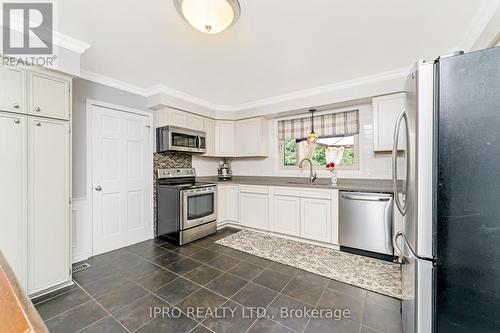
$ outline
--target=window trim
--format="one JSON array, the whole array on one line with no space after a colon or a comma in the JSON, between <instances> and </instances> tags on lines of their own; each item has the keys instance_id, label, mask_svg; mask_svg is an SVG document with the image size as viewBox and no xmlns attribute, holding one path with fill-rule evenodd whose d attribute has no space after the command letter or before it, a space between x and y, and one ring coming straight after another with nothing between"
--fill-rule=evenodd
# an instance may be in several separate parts
<instances>
[{"instance_id":1,"label":"window trim","mask_svg":"<svg viewBox=\"0 0 500 333\"><path fill-rule=\"evenodd\" d=\"M355 157L353 166L336 166L335 169L339 171L342 170L355 171L359 170L359 161L360 157L359 154L360 150L359 143L359 134L355 134L354 137L354 145L353 143ZM284 166L284 155L285 151L284 142L282 144L280 141L279 148L279 157L280 155L279 166L280 170L285 170L292 171L301 170L298 165L294 166ZM313 170L323 170L327 171L325 166L321 166L313 165ZM297 163L300 163L298 156L298 149L296 150L297 158L296 157Z\"/></svg>"}]
</instances>

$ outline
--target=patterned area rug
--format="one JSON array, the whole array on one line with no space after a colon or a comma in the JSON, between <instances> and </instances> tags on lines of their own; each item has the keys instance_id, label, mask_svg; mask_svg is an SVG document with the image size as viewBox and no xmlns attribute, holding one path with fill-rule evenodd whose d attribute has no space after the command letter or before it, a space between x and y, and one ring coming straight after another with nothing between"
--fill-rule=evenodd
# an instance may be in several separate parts
<instances>
[{"instance_id":1,"label":"patterned area rug","mask_svg":"<svg viewBox=\"0 0 500 333\"><path fill-rule=\"evenodd\" d=\"M244 230L215 242L218 244L284 264L372 291L401 299L401 265L358 255L351 254L332 249L273 236L253 231Z\"/></svg>"}]
</instances>

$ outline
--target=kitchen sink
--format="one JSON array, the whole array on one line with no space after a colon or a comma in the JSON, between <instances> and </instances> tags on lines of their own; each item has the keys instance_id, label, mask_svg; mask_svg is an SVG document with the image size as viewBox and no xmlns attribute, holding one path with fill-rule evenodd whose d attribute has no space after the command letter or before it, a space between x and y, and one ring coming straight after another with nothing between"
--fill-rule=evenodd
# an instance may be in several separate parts
<instances>
[{"instance_id":1,"label":"kitchen sink","mask_svg":"<svg viewBox=\"0 0 500 333\"><path fill-rule=\"evenodd\" d=\"M326 184L318 183L314 182L312 183L308 181L291 181L287 182L287 184L296 185L324 185Z\"/></svg>"}]
</instances>

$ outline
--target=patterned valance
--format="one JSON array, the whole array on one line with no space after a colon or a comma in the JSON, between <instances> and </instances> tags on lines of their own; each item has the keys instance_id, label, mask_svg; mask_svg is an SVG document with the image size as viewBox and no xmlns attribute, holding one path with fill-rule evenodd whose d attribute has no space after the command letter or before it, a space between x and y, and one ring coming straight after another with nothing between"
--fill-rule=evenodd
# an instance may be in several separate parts
<instances>
[{"instance_id":1,"label":"patterned valance","mask_svg":"<svg viewBox=\"0 0 500 333\"><path fill-rule=\"evenodd\" d=\"M329 137L355 135L359 133L359 110L349 111L314 116L314 129L316 134L320 137ZM301 139L306 138L311 131L311 117L302 117L304 118L291 119L278 121L278 139L280 140Z\"/></svg>"}]
</instances>

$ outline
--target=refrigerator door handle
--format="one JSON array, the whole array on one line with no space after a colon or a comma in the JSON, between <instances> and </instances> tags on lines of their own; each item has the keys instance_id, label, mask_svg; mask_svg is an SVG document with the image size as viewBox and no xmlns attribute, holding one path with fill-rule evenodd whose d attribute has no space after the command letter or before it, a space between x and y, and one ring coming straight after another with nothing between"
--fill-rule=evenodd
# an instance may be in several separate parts
<instances>
[{"instance_id":1,"label":"refrigerator door handle","mask_svg":"<svg viewBox=\"0 0 500 333\"><path fill-rule=\"evenodd\" d=\"M409 183L407 178L409 174L410 164L409 157L409 134L408 121L406 109L403 109L399 115L397 119L394 131L393 145L392 158L392 178L393 184L394 200L398 209L403 216L406 214L407 205L405 199L403 203L401 201L398 190L397 175L397 158L399 139L399 135L400 131L401 123L403 119L405 120L406 138L407 169L406 170L407 176L405 179L405 190L404 194L407 195L408 193L408 183Z\"/></svg>"},{"instance_id":2,"label":"refrigerator door handle","mask_svg":"<svg viewBox=\"0 0 500 333\"><path fill-rule=\"evenodd\" d=\"M403 232L400 231L395 234L394 233L393 240L393 246L395 254L399 257L403 256L402 255L402 251L397 242L398 238L402 236L403 236Z\"/></svg>"}]
</instances>

